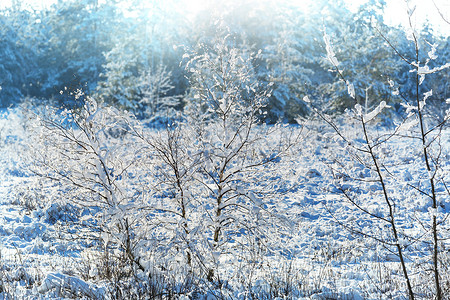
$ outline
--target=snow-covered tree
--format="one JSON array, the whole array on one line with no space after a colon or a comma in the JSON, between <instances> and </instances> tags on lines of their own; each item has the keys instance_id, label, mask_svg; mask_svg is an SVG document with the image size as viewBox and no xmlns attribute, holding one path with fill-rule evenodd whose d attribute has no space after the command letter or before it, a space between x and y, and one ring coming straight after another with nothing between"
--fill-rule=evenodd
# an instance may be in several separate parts
<instances>
[{"instance_id":1,"label":"snow-covered tree","mask_svg":"<svg viewBox=\"0 0 450 300\"><path fill-rule=\"evenodd\" d=\"M393 98L390 92L389 80L395 72L400 59L388 48L379 46L385 42L378 32L388 30L383 23L382 14L384 7L384 1L371 1L362 6L357 14L350 12L342 1L323 7L326 12L326 16L321 30L326 32L330 38L330 42L335 46L337 59L339 63L336 67L346 78L350 80L355 88L357 102L364 107L370 107L377 104L381 101L389 101ZM341 82L335 67L330 68L325 53L320 62L324 70L329 70L334 77L332 81L325 81L319 87L320 93L334 102L330 105L335 109L342 111L353 106L353 99L347 94L347 86Z\"/></svg>"},{"instance_id":2,"label":"snow-covered tree","mask_svg":"<svg viewBox=\"0 0 450 300\"><path fill-rule=\"evenodd\" d=\"M100 4L96 1L89 0L81 1L60 1L48 10L42 12L41 27L46 26L44 34L46 39L41 41L40 63L45 72L41 79L41 84L48 96L56 96L59 91L65 87L75 90L80 88L89 93L95 88L99 75L103 69L104 58L103 53L111 47L112 34L115 30L120 16L114 3L104 3Z\"/></svg>"},{"instance_id":3,"label":"snow-covered tree","mask_svg":"<svg viewBox=\"0 0 450 300\"><path fill-rule=\"evenodd\" d=\"M315 52L314 48L317 44L313 39L314 35L309 30L307 15L301 13L298 8L290 6L286 4L281 4L278 8L275 25L272 34L272 40L266 42L262 56L264 62L258 67L260 80L268 83L272 83L273 92L269 100L267 107L268 114L267 121L274 122L281 120L293 123L295 118L299 115L305 115L307 110L306 106L300 99L308 92L312 90L313 79L315 71L312 67L315 64L313 54Z\"/></svg>"},{"instance_id":4,"label":"snow-covered tree","mask_svg":"<svg viewBox=\"0 0 450 300\"><path fill-rule=\"evenodd\" d=\"M96 96L104 102L112 104L131 110L141 117L149 117L155 119L168 116L168 110L180 104L176 102L178 93L184 92L182 81L174 75L179 68L178 43L181 33L176 31L174 22L183 23L184 18L171 9L175 7L170 1L166 2L153 1L149 2L127 2L122 4L126 13L135 17L121 16L120 24L113 33L114 46L105 53L104 71L101 75L101 80L97 89ZM173 79L177 85L172 84ZM178 77L183 76L177 73Z\"/></svg>"},{"instance_id":5,"label":"snow-covered tree","mask_svg":"<svg viewBox=\"0 0 450 300\"><path fill-rule=\"evenodd\" d=\"M0 14L0 103L0 107L7 107L18 103L20 98L26 96L26 87L29 83L30 76L29 75L36 66L33 60L35 56L33 52L30 48L30 44L27 43L26 36L21 30L28 27L27 22L31 22L33 18L28 12L12 10L9 12Z\"/></svg>"}]
</instances>

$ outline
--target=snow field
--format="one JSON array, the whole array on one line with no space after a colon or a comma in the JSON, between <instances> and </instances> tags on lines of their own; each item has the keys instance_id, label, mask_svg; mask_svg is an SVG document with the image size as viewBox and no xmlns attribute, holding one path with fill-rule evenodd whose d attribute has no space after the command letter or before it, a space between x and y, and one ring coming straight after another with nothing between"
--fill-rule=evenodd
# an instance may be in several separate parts
<instances>
[{"instance_id":1,"label":"snow field","mask_svg":"<svg viewBox=\"0 0 450 300\"><path fill-rule=\"evenodd\" d=\"M252 217L243 212L235 214L250 225L262 210L269 222L259 223L266 235L251 236L256 229L229 230L224 245L218 252L208 253L207 227L200 226L208 218L209 208L197 208L199 198L206 195L190 186L186 195L194 196L185 209L192 211L192 219L184 221L162 210L179 205L165 191L167 185L154 184L163 180L162 164L152 169L141 166L128 170L127 181L132 187L120 185L128 194L145 196L146 201L155 201L148 215L140 214L133 228L142 264L146 270L164 278L161 282L175 291L181 291L177 298L215 299L224 296L236 299L246 299L256 295L262 298L317 299L405 299L406 290L398 258L390 246L370 237L391 241L392 237L386 224L373 216L384 217L387 213L378 183L370 180L374 176L363 157L359 157L329 129L318 124L284 130L302 131L300 142L290 149L290 155L273 164L280 173L257 173L260 179L278 178L273 183L261 186L252 182L240 188L268 188L278 191L262 199L257 194L248 197L256 202ZM78 190L37 177L27 170L34 163L28 149L29 132L18 111L2 115L2 124L0 207L1 264L1 296L27 299L82 298L109 298L115 283L104 277L106 259L97 233L85 225L109 221L92 208L81 208L85 202ZM438 211L430 211L427 199L409 185L423 183L427 173L421 163L417 144L408 139L396 138L387 142L379 152L387 171L386 182L396 204L396 222L403 237L402 241L415 290L419 296L427 298L434 292L429 282L430 271L429 232L427 228L433 215L438 216L443 236L449 229L447 218L450 209L444 195ZM221 287L200 277L191 278L194 289L187 282L190 273L185 256L188 251L212 265L223 280ZM118 219L127 217L127 211L144 202L124 197L125 201L107 213ZM343 124L344 131L355 144L363 144L351 124ZM441 254L443 281L448 282L447 270L449 256L444 250ZM364 213L343 196L343 189L374 216ZM441 134L443 153L448 153L449 131ZM112 243L123 238L119 233L103 234L102 241L110 239ZM121 259L121 248L110 248L110 260ZM442 159L442 178L448 178L449 159ZM383 136L387 129L374 129L371 133L376 137ZM124 294L127 286L122 281L137 282L117 276ZM192 229L187 236L181 230L185 221ZM145 280L145 273L135 269L138 279ZM141 186L159 187L155 192L147 191ZM442 249L448 249L448 240L442 240ZM265 147L277 141L265 139ZM445 188L439 185L439 193L445 194ZM160 136L158 132L152 132L152 138ZM105 160L113 152L104 152Z\"/></svg>"}]
</instances>

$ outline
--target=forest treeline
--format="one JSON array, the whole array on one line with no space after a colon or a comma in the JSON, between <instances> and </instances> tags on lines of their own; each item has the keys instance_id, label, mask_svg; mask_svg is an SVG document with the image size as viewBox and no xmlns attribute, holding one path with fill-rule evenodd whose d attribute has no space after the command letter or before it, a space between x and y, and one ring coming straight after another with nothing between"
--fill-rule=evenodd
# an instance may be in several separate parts
<instances>
[{"instance_id":1,"label":"forest treeline","mask_svg":"<svg viewBox=\"0 0 450 300\"><path fill-rule=\"evenodd\" d=\"M195 84L188 65L191 53L209 53L218 40L226 40L230 47L239 50L252 66L254 81L270 87L272 91L264 115L266 122L294 122L297 117L308 113L308 108L301 99L306 95L311 96L332 111L342 111L353 103L347 92L347 85L339 80L339 72L331 72L323 36L326 31L335 49L341 72L354 83L357 101L367 107L385 101L398 110L403 108L397 104L403 99L413 98L415 93L409 65L401 60L414 61L415 50L402 28L385 25L383 18L384 0L372 0L360 7L357 12L350 11L342 1L315 1L307 11L283 1L266 2L256 1L206 1L204 9L194 12L188 8L188 1L151 1L119 0L100 2L96 0L65 0L42 10L32 10L15 6L0 11L0 107L15 106L25 99L37 99L70 106L75 104L73 95L79 89L100 101L130 110L139 116L156 120L167 113L167 108L178 111L185 107L195 96L190 92ZM420 28L420 37L440 56L429 63L429 67L444 65L450 56L450 37L436 34L430 25ZM427 77L427 81L420 86L420 94L433 90L430 100L439 110L449 95L449 72L438 72ZM424 62L430 57L423 50Z\"/></svg>"}]
</instances>

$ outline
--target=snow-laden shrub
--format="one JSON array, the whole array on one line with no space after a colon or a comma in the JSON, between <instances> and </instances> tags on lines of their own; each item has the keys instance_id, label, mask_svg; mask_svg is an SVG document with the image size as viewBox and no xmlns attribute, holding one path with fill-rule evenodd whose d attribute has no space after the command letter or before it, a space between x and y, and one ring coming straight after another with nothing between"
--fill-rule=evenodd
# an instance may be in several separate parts
<instances>
[{"instance_id":1,"label":"snow-laden shrub","mask_svg":"<svg viewBox=\"0 0 450 300\"><path fill-rule=\"evenodd\" d=\"M195 99L184 118L174 122L164 130L156 131L144 126L128 113L98 104L93 98L86 97L84 106L73 110L46 108L36 117L34 148L34 173L58 183L48 195L47 216L48 222L70 222L75 225L67 228L67 232L84 240L100 254L96 268L96 276L109 279L119 286L133 276L147 275L150 283L155 270L171 278L170 282L203 282L201 289L225 292L227 285L235 285L270 258L277 257L281 261L290 254L283 247L289 243L292 224L285 215L284 207L278 203L278 197L296 185L293 171L286 167L291 161L291 149L298 141L298 135L281 124L271 125L259 124L259 116L271 92L255 83L250 62L251 55L241 53L236 49L229 49L223 42L215 50L193 58L189 63L193 78L198 84L191 94ZM72 218L58 208L71 207ZM254 276L247 284L252 285L260 276ZM75 97L84 96L79 91Z\"/></svg>"},{"instance_id":2,"label":"snow-laden shrub","mask_svg":"<svg viewBox=\"0 0 450 300\"><path fill-rule=\"evenodd\" d=\"M74 206L73 212L79 212L75 218L79 227L81 237L95 240L98 245L105 247L105 251L119 250L130 265L139 264L139 260L134 254L135 240L131 237L137 234L133 231L141 216L136 196L131 183L131 175L138 162L139 151L127 136L129 122L124 120L129 117L111 107L103 107L99 105L91 98L87 98L84 106L77 110L61 110L54 108L47 108L36 117L40 123L36 126L35 154L35 163L34 172L42 177L56 181L60 184L53 194L48 195L48 199L55 202L56 207L63 208L70 204ZM59 209L56 214L51 208L47 209L49 222L54 222L61 218Z\"/></svg>"},{"instance_id":3,"label":"snow-laden shrub","mask_svg":"<svg viewBox=\"0 0 450 300\"><path fill-rule=\"evenodd\" d=\"M234 47L230 36L218 38L213 48L203 46L191 55L186 55L186 69L190 74L191 89L185 127L189 132L193 162L197 171L192 178L199 186L194 193L190 193L196 211L202 221L191 223L188 236L199 241L202 247L200 259L206 272L208 280L221 284L222 270L222 265L236 265L254 255L256 260L261 260L277 242L279 235L288 227L275 212L275 197L280 191L275 185L284 183L287 190L292 183L283 180L283 176L278 164L283 159L289 160L288 154L290 147L297 142L297 138L279 124L272 126L260 125L259 120L270 95L269 87L262 86L257 82L251 62L255 60L259 54L248 53ZM242 253L242 256L237 256L235 251Z\"/></svg>"}]
</instances>

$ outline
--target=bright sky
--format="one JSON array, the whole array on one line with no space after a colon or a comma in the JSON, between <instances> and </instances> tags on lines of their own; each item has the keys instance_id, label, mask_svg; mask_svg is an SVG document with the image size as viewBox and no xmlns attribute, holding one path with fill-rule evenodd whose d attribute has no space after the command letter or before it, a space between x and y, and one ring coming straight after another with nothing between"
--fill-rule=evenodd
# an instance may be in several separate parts
<instances>
[{"instance_id":1,"label":"bright sky","mask_svg":"<svg viewBox=\"0 0 450 300\"><path fill-rule=\"evenodd\" d=\"M20 4L24 7L30 6L31 8L38 9L44 7L48 7L57 2L57 0L0 0L1 4L0 3L0 7L7 7L11 6L14 1L15 3Z\"/></svg>"},{"instance_id":2,"label":"bright sky","mask_svg":"<svg viewBox=\"0 0 450 300\"><path fill-rule=\"evenodd\" d=\"M420 26L427 20L432 24L433 28L444 35L450 36L450 25L443 20L438 11L444 16L447 21L450 21L450 0L409 0L410 4L410 8L416 7L412 20ZM388 25L399 25L408 26L407 4L405 0L386 0L387 5L385 9L385 20ZM368 0L346 0L349 5L355 7L367 1ZM439 11L435 8L438 7Z\"/></svg>"},{"instance_id":3,"label":"bright sky","mask_svg":"<svg viewBox=\"0 0 450 300\"><path fill-rule=\"evenodd\" d=\"M434 4L434 2L440 11L449 22L450 20L450 0L409 0L409 2L413 3L417 6L413 17L419 26L425 22L425 20L429 20L434 29L438 30L442 34L450 36L450 24L443 21ZM408 21L406 10L406 0L386 0L387 4L385 11L385 20L390 25L398 25L400 24L406 26ZM10 6L14 2L19 3L24 7L29 6L36 9L49 6L58 1L56 0L0 0L0 8ZM193 11L197 6L199 10L205 1L200 0L186 0ZM351 8L356 9L361 4L369 0L345 0ZM316 1L314 0L291 0L295 3L301 3L306 6L308 1Z\"/></svg>"}]
</instances>

